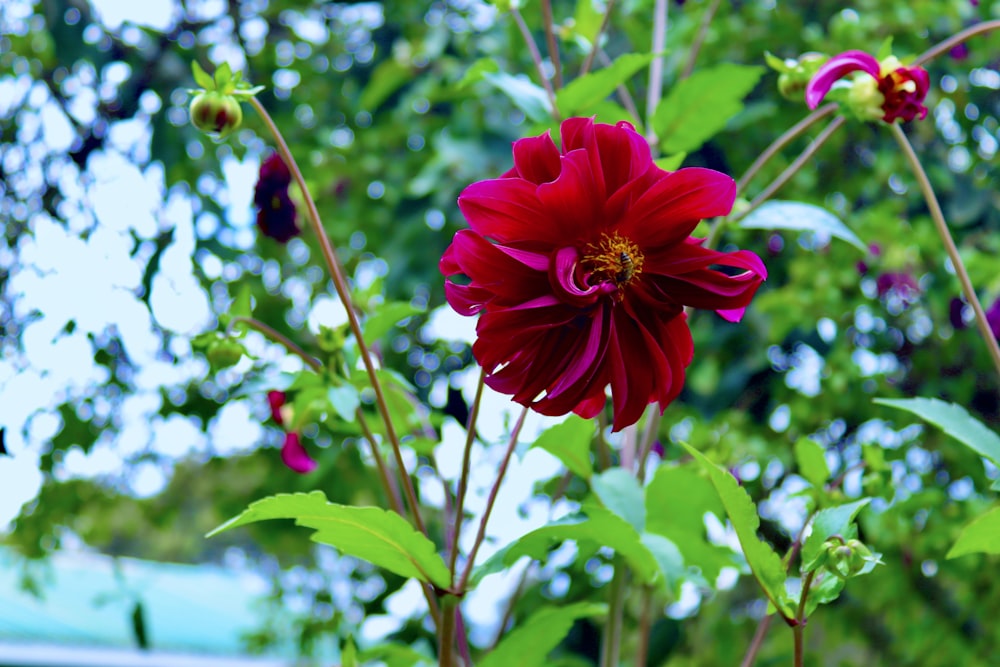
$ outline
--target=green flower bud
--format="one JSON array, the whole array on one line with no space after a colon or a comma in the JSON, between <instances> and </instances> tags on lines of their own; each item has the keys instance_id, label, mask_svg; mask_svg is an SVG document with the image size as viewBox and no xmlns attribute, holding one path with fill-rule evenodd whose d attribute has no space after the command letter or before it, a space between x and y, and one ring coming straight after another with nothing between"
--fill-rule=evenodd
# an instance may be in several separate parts
<instances>
[{"instance_id":1,"label":"green flower bud","mask_svg":"<svg viewBox=\"0 0 1000 667\"><path fill-rule=\"evenodd\" d=\"M216 135L220 138L224 137L234 130L240 127L242 120L242 111L240 103L235 97L215 91L208 91L197 94L190 104L190 115L192 123L195 127L204 132Z\"/></svg>"},{"instance_id":2,"label":"green flower bud","mask_svg":"<svg viewBox=\"0 0 1000 667\"><path fill-rule=\"evenodd\" d=\"M779 93L787 99L795 101L802 101L807 84L819 68L829 59L825 54L810 52L801 55L797 60L787 60L783 62L778 81Z\"/></svg>"},{"instance_id":3,"label":"green flower bud","mask_svg":"<svg viewBox=\"0 0 1000 667\"><path fill-rule=\"evenodd\" d=\"M213 371L218 371L236 365L245 353L244 347L237 341L230 339L222 339L215 342L209 346L206 352L206 356Z\"/></svg>"}]
</instances>

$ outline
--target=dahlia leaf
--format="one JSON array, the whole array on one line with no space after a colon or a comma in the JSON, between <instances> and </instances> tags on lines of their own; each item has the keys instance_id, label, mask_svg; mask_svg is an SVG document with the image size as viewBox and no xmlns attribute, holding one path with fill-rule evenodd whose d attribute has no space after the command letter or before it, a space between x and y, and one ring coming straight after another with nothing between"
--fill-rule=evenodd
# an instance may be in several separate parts
<instances>
[{"instance_id":1,"label":"dahlia leaf","mask_svg":"<svg viewBox=\"0 0 1000 667\"><path fill-rule=\"evenodd\" d=\"M523 76L513 76L504 72L485 72L482 77L505 95L534 122L540 123L551 120L552 110L547 96L544 89Z\"/></svg>"},{"instance_id":2,"label":"dahlia leaf","mask_svg":"<svg viewBox=\"0 0 1000 667\"><path fill-rule=\"evenodd\" d=\"M948 435L957 440L996 465L1000 466L1000 437L971 415L961 406L934 398L892 399L875 398L874 403L907 411L939 427Z\"/></svg>"},{"instance_id":3,"label":"dahlia leaf","mask_svg":"<svg viewBox=\"0 0 1000 667\"><path fill-rule=\"evenodd\" d=\"M808 438L800 438L794 445L796 462L800 473L809 483L818 488L822 487L829 477L830 471L825 456L823 447L818 443Z\"/></svg>"},{"instance_id":4,"label":"dahlia leaf","mask_svg":"<svg viewBox=\"0 0 1000 667\"><path fill-rule=\"evenodd\" d=\"M853 523L858 512L870 502L871 498L864 498L854 502L824 509L817 513L811 524L811 532L803 543L801 555L803 574L817 568L819 564L818 558L825 549L824 543L833 536L838 535L845 539L850 539L856 537L856 528Z\"/></svg>"},{"instance_id":5,"label":"dahlia leaf","mask_svg":"<svg viewBox=\"0 0 1000 667\"><path fill-rule=\"evenodd\" d=\"M573 473L589 481L593 473L593 469L590 454L590 447L595 428L594 420L584 419L575 415L570 415L568 419L547 429L535 442L533 446L543 449L556 457Z\"/></svg>"},{"instance_id":6,"label":"dahlia leaf","mask_svg":"<svg viewBox=\"0 0 1000 667\"><path fill-rule=\"evenodd\" d=\"M675 171L680 167L687 155L687 152L680 152L675 154L663 157L655 160L656 166L666 171Z\"/></svg>"},{"instance_id":7,"label":"dahlia leaf","mask_svg":"<svg viewBox=\"0 0 1000 667\"><path fill-rule=\"evenodd\" d=\"M483 80L486 73L494 73L499 72L499 67L495 59L491 58L481 58L473 63L466 71L461 80L456 84L456 88L460 90L464 89Z\"/></svg>"},{"instance_id":8,"label":"dahlia leaf","mask_svg":"<svg viewBox=\"0 0 1000 667\"><path fill-rule=\"evenodd\" d=\"M356 412L360 405L360 394L356 388L348 383L343 385L330 387L327 391L327 398L333 409L342 420L349 423L354 421L356 417Z\"/></svg>"},{"instance_id":9,"label":"dahlia leaf","mask_svg":"<svg viewBox=\"0 0 1000 667\"><path fill-rule=\"evenodd\" d=\"M396 324L405 319L425 312L425 308L415 306L408 302L392 302L380 305L378 310L366 319L363 326L363 335L365 342L369 346L383 338Z\"/></svg>"},{"instance_id":10,"label":"dahlia leaf","mask_svg":"<svg viewBox=\"0 0 1000 667\"><path fill-rule=\"evenodd\" d=\"M577 115L611 95L619 85L623 84L637 72L651 62L653 54L625 54L618 57L610 66L575 79L559 91L556 96L557 105L562 116L567 117Z\"/></svg>"},{"instance_id":11,"label":"dahlia leaf","mask_svg":"<svg viewBox=\"0 0 1000 667\"><path fill-rule=\"evenodd\" d=\"M673 87L668 95L658 106L651 121L665 153L692 152L724 128L729 120L743 109L742 99L752 90L766 69L762 67L724 63L714 67L699 70Z\"/></svg>"},{"instance_id":12,"label":"dahlia leaf","mask_svg":"<svg viewBox=\"0 0 1000 667\"><path fill-rule=\"evenodd\" d=\"M764 204L750 213L739 222L737 226L748 229L811 231L819 235L836 237L849 243L865 253L869 252L864 243L837 217L820 207L800 202L772 200Z\"/></svg>"},{"instance_id":13,"label":"dahlia leaf","mask_svg":"<svg viewBox=\"0 0 1000 667\"><path fill-rule=\"evenodd\" d=\"M634 475L622 468L614 467L593 477L591 481L591 486L594 493L605 507L627 521L640 533L644 530L646 522L646 515L643 496L643 491Z\"/></svg>"},{"instance_id":14,"label":"dahlia leaf","mask_svg":"<svg viewBox=\"0 0 1000 667\"><path fill-rule=\"evenodd\" d=\"M736 533L751 571L770 601L780 613L787 618L792 618L795 614L791 599L785 589L786 576L782 560L770 545L760 540L756 534L760 521L756 508L748 493L743 489L732 475L715 464L703 454L685 443L681 443L684 448L702 464L716 490Z\"/></svg>"},{"instance_id":15,"label":"dahlia leaf","mask_svg":"<svg viewBox=\"0 0 1000 667\"><path fill-rule=\"evenodd\" d=\"M210 532L209 537L229 529L265 520L278 519L293 519L297 525L311 528L316 531L311 537L313 541L335 547L342 553L362 559L404 577L412 578L446 589L450 584L450 572L430 540L416 530L400 514L375 507L356 507L329 503L322 492L315 491L310 493L279 494L254 502L242 513Z\"/></svg>"},{"instance_id":16,"label":"dahlia leaf","mask_svg":"<svg viewBox=\"0 0 1000 667\"><path fill-rule=\"evenodd\" d=\"M984 514L971 522L964 527L958 539L947 554L945 558L950 559L973 553L1000 554L1000 506Z\"/></svg>"},{"instance_id":17,"label":"dahlia leaf","mask_svg":"<svg viewBox=\"0 0 1000 667\"><path fill-rule=\"evenodd\" d=\"M651 533L643 533L640 540L657 561L666 589L677 596L679 590L679 586L686 574L685 562L684 557L676 544L664 536Z\"/></svg>"},{"instance_id":18,"label":"dahlia leaf","mask_svg":"<svg viewBox=\"0 0 1000 667\"><path fill-rule=\"evenodd\" d=\"M564 639L577 619L605 615L608 607L601 603L579 602L560 608L548 607L537 610L523 623L505 635L496 648L477 662L482 667L507 667L512 664L521 667L543 667L548 664L547 657Z\"/></svg>"}]
</instances>

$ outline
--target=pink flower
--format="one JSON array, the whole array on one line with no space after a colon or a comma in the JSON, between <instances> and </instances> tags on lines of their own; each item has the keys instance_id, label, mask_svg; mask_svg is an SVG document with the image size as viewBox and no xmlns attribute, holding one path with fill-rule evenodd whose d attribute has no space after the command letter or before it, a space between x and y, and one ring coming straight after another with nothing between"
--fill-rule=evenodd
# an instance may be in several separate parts
<instances>
[{"instance_id":1,"label":"pink flower","mask_svg":"<svg viewBox=\"0 0 1000 667\"><path fill-rule=\"evenodd\" d=\"M304 474L308 473L315 469L317 465L316 461L311 458L301 443L298 432L290 432L286 434L281 451L281 457L286 466L297 473Z\"/></svg>"},{"instance_id":2,"label":"pink flower","mask_svg":"<svg viewBox=\"0 0 1000 667\"><path fill-rule=\"evenodd\" d=\"M806 100L809 107L815 109L831 90L837 81L854 72L862 72L868 75L854 78L849 88L846 100L848 106L863 120L881 120L890 123L898 119L909 121L916 117L925 118L928 110L923 103L929 89L929 75L922 67L906 67L901 65L897 58L891 56L880 62L873 56L862 51L852 50L833 57L822 66L811 79L806 89Z\"/></svg>"},{"instance_id":3,"label":"pink flower","mask_svg":"<svg viewBox=\"0 0 1000 667\"><path fill-rule=\"evenodd\" d=\"M285 392L274 390L267 392L267 398L269 405L272 418L278 425L284 425L284 419L280 409L286 404L286 397Z\"/></svg>"},{"instance_id":4,"label":"pink flower","mask_svg":"<svg viewBox=\"0 0 1000 667\"><path fill-rule=\"evenodd\" d=\"M258 209L257 224L262 234L282 243L286 243L301 232L296 223L296 208L287 191L292 181L290 172L280 155L276 153L264 160L260 167L259 178L255 187L254 202Z\"/></svg>"},{"instance_id":5,"label":"pink flower","mask_svg":"<svg viewBox=\"0 0 1000 667\"><path fill-rule=\"evenodd\" d=\"M500 178L473 183L459 196L459 205L471 228L459 231L440 261L448 303L462 315L480 314L473 354L486 371L486 385L545 415L561 415L572 411L589 418L599 414L606 404L605 389L610 383L615 431L636 422L649 402L659 402L661 411L680 393L694 350L683 306L716 310L727 321L738 321L767 272L759 257L748 251L724 253L704 248L701 240L688 237L702 219L729 214L735 198L734 180L721 173L697 167L667 173L653 163L647 142L629 123L599 124L588 118L570 118L561 124L562 150L546 134L513 143L513 167ZM734 269L727 274L710 266Z\"/></svg>"}]
</instances>

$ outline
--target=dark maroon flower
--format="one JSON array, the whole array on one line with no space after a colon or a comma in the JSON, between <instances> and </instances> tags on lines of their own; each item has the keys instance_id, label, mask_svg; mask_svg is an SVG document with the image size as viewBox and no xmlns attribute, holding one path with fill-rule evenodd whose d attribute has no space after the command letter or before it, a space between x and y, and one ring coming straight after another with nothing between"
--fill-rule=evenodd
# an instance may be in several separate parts
<instances>
[{"instance_id":1,"label":"dark maroon flower","mask_svg":"<svg viewBox=\"0 0 1000 667\"><path fill-rule=\"evenodd\" d=\"M1000 297L992 305L990 308L985 311L986 319L994 336L1000 341Z\"/></svg>"},{"instance_id":2,"label":"dark maroon flower","mask_svg":"<svg viewBox=\"0 0 1000 667\"><path fill-rule=\"evenodd\" d=\"M281 457L286 466L297 473L304 474L308 473L315 469L317 465L316 461L311 458L301 444L298 432L290 432L286 434L281 451Z\"/></svg>"},{"instance_id":3,"label":"dark maroon flower","mask_svg":"<svg viewBox=\"0 0 1000 667\"><path fill-rule=\"evenodd\" d=\"M473 354L486 371L486 385L545 415L575 413L592 418L606 406L606 386L611 386L615 431L636 422L648 403L658 402L662 411L680 393L694 350L683 306L716 310L726 321L738 321L767 272L759 257L748 251L724 253L702 247L702 240L689 237L701 219L729 214L735 198L735 181L722 173L697 167L667 172L654 165L647 142L629 123L599 124L588 118L570 118L561 124L561 151L547 133L513 143L513 167L500 178L470 184L459 197L459 205L471 228L459 231L440 261L448 303L462 315L480 314Z\"/></svg>"},{"instance_id":4,"label":"dark maroon flower","mask_svg":"<svg viewBox=\"0 0 1000 667\"><path fill-rule=\"evenodd\" d=\"M920 292L919 286L911 274L904 272L886 272L878 276L876 280L877 293L880 298L883 298L894 292L906 301L914 301Z\"/></svg>"},{"instance_id":5,"label":"dark maroon flower","mask_svg":"<svg viewBox=\"0 0 1000 667\"><path fill-rule=\"evenodd\" d=\"M861 51L847 51L830 59L813 76L806 88L806 100L809 107L815 109L839 80L852 73L859 72L869 75L854 78L849 86L845 103L862 120L881 120L891 123L898 119L911 122L915 117L926 118L927 110L923 103L929 88L929 75L922 67L905 67L892 55L880 62L873 56Z\"/></svg>"},{"instance_id":6,"label":"dark maroon flower","mask_svg":"<svg viewBox=\"0 0 1000 667\"><path fill-rule=\"evenodd\" d=\"M271 413L272 418L278 425L284 425L284 420L280 409L286 404L286 397L285 392L273 390L267 393L267 398Z\"/></svg>"},{"instance_id":7,"label":"dark maroon flower","mask_svg":"<svg viewBox=\"0 0 1000 667\"><path fill-rule=\"evenodd\" d=\"M964 314L965 304L962 299L956 297L951 299L949 306L949 319L952 326L955 330L965 329L967 325L964 318Z\"/></svg>"},{"instance_id":8,"label":"dark maroon flower","mask_svg":"<svg viewBox=\"0 0 1000 667\"><path fill-rule=\"evenodd\" d=\"M301 232L296 222L296 208L287 191L291 183L291 173L279 154L275 153L270 156L261 164L258 182L255 188L254 201L257 208L257 224L262 234L281 243L286 243Z\"/></svg>"}]
</instances>

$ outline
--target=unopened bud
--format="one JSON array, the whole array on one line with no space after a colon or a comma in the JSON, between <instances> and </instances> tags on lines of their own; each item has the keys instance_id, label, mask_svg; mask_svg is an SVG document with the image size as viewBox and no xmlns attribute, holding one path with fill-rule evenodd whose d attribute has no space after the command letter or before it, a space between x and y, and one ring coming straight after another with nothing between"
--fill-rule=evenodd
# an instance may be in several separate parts
<instances>
[{"instance_id":1,"label":"unopened bud","mask_svg":"<svg viewBox=\"0 0 1000 667\"><path fill-rule=\"evenodd\" d=\"M240 103L235 97L213 91L199 93L192 101L190 107L190 116L193 125L201 131L216 135L220 138L224 137L240 127L243 115Z\"/></svg>"}]
</instances>

